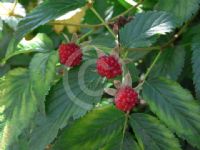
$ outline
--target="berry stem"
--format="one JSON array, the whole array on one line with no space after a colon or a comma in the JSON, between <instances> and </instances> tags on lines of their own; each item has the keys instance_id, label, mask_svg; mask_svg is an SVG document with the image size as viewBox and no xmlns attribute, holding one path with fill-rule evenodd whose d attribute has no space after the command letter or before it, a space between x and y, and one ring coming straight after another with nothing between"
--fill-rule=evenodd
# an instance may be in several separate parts
<instances>
[{"instance_id":1,"label":"berry stem","mask_svg":"<svg viewBox=\"0 0 200 150\"><path fill-rule=\"evenodd\" d=\"M147 78L151 71L155 65L156 63L159 59L161 55L162 51L159 51L159 52L156 56L154 60L150 66L147 70L147 71L144 76L143 81L144 82Z\"/></svg>"},{"instance_id":2,"label":"berry stem","mask_svg":"<svg viewBox=\"0 0 200 150\"><path fill-rule=\"evenodd\" d=\"M122 139L120 145L120 150L122 150L123 146L124 139L126 130L127 128L129 115L129 110L125 115L125 119L123 129L122 135Z\"/></svg>"},{"instance_id":3,"label":"berry stem","mask_svg":"<svg viewBox=\"0 0 200 150\"><path fill-rule=\"evenodd\" d=\"M112 30L104 20L99 14L93 7L90 8L91 10L97 17L107 29L116 40L116 35L115 34Z\"/></svg>"},{"instance_id":4,"label":"berry stem","mask_svg":"<svg viewBox=\"0 0 200 150\"><path fill-rule=\"evenodd\" d=\"M81 36L77 41L77 43L79 43L84 39L94 32L94 30L92 29L90 30Z\"/></svg>"},{"instance_id":5,"label":"berry stem","mask_svg":"<svg viewBox=\"0 0 200 150\"><path fill-rule=\"evenodd\" d=\"M139 92L141 90L142 86L146 80L151 71L155 65L156 63L159 59L162 53L161 49L158 54L156 56L154 60L150 66L147 70L147 71L144 76L142 80L137 86L137 87L134 88Z\"/></svg>"}]
</instances>

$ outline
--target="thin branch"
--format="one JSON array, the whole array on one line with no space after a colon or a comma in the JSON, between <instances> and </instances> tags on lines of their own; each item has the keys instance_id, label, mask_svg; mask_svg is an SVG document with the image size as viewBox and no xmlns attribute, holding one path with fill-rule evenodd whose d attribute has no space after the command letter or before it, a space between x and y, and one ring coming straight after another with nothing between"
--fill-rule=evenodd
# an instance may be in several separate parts
<instances>
[{"instance_id":1,"label":"thin branch","mask_svg":"<svg viewBox=\"0 0 200 150\"><path fill-rule=\"evenodd\" d=\"M125 119L123 129L122 135L122 139L120 145L120 150L122 150L123 146L124 139L127 127L128 123L129 114L129 110L125 115Z\"/></svg>"},{"instance_id":2,"label":"thin branch","mask_svg":"<svg viewBox=\"0 0 200 150\"><path fill-rule=\"evenodd\" d=\"M111 28L110 30L110 28L106 22L104 20L94 8L95 7L90 7L91 10L97 17L102 23L103 25L104 23L104 25L114 38L116 39L116 35L115 34L112 30Z\"/></svg>"},{"instance_id":3,"label":"thin branch","mask_svg":"<svg viewBox=\"0 0 200 150\"><path fill-rule=\"evenodd\" d=\"M80 42L94 32L94 30L89 30L88 32L84 34L79 38L77 42L79 43Z\"/></svg>"},{"instance_id":4,"label":"thin branch","mask_svg":"<svg viewBox=\"0 0 200 150\"><path fill-rule=\"evenodd\" d=\"M147 71L144 76L143 81L144 82L147 78L151 71L155 65L156 63L159 59L161 55L162 51L160 50L158 54L156 56L154 60L150 66L147 70Z\"/></svg>"},{"instance_id":5,"label":"thin branch","mask_svg":"<svg viewBox=\"0 0 200 150\"><path fill-rule=\"evenodd\" d=\"M96 28L100 27L105 26L105 23L109 28L108 24L113 23L113 21L114 21L120 17L120 16L124 16L125 15L131 11L139 6L144 0L140 0L140 2L139 2L134 6L125 11L118 15L110 19L110 20L106 22L104 20L104 24L103 22L99 24L79 24L71 23L67 23L63 21L53 21L49 22L49 24L54 25L60 25L73 26L77 26L83 28ZM91 8L93 7L88 7Z\"/></svg>"},{"instance_id":6,"label":"thin branch","mask_svg":"<svg viewBox=\"0 0 200 150\"><path fill-rule=\"evenodd\" d=\"M121 16L125 16L127 14L131 11L133 10L143 3L144 0L140 0L140 2L138 2L135 6L131 7L125 11L118 15L110 19L110 21L113 21L117 19Z\"/></svg>"},{"instance_id":7,"label":"thin branch","mask_svg":"<svg viewBox=\"0 0 200 150\"><path fill-rule=\"evenodd\" d=\"M49 22L49 24L54 25L60 25L73 26L77 26L83 28L97 28L100 27L105 25L103 24L93 24L95 25L91 24L79 24L71 23L67 23L63 21L51 21L53 22Z\"/></svg>"}]
</instances>

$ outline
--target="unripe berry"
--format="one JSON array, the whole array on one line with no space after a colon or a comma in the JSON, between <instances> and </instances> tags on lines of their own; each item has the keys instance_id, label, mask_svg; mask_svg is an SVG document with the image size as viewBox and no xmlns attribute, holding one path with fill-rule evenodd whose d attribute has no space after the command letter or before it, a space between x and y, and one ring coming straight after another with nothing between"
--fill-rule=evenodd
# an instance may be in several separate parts
<instances>
[{"instance_id":1,"label":"unripe berry","mask_svg":"<svg viewBox=\"0 0 200 150\"><path fill-rule=\"evenodd\" d=\"M106 77L108 79L115 78L117 76L122 74L121 64L119 62L117 58L114 58L116 57L111 55L109 56L104 56L106 55L99 57L96 63L96 67L99 74L100 75L103 77Z\"/></svg>"},{"instance_id":2,"label":"unripe berry","mask_svg":"<svg viewBox=\"0 0 200 150\"><path fill-rule=\"evenodd\" d=\"M81 63L83 54L82 53L80 47L74 43L70 43L66 44L61 44L59 47L59 53L60 63L66 65L64 66L73 67L79 65Z\"/></svg>"}]
</instances>

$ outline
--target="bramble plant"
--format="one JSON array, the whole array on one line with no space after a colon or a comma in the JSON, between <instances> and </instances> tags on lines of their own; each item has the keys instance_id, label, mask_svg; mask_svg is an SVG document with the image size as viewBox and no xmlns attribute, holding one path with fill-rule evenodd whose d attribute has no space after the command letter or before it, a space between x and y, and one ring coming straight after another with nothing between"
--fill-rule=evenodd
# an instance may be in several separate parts
<instances>
[{"instance_id":1,"label":"bramble plant","mask_svg":"<svg viewBox=\"0 0 200 150\"><path fill-rule=\"evenodd\" d=\"M200 149L200 37L200 25L199 14L200 0L64 0L2 0L0 4L0 150L137 150L195 150Z\"/></svg>"}]
</instances>

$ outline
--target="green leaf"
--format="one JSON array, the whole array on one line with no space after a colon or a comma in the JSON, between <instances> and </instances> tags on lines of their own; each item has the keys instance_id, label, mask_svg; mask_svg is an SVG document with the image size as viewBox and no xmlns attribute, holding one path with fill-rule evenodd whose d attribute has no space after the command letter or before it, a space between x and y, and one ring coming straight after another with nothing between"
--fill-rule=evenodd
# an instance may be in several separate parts
<instances>
[{"instance_id":1,"label":"green leaf","mask_svg":"<svg viewBox=\"0 0 200 150\"><path fill-rule=\"evenodd\" d=\"M148 150L181 150L180 146L177 139L176 139L171 131L167 128L156 118L150 115L145 114L141 113L136 113L132 114L130 119L131 125L138 141L140 145L141 149Z\"/></svg>"},{"instance_id":2,"label":"green leaf","mask_svg":"<svg viewBox=\"0 0 200 150\"><path fill-rule=\"evenodd\" d=\"M96 72L94 72L95 68L94 62L93 60L82 64L81 67L76 67L70 70L66 70L64 76L63 81L58 83L53 89L48 96L47 107L47 118L44 118L38 127L33 130L31 138L29 143L31 147L35 150L37 145L37 150L43 150L45 146L51 142L55 138L57 134L59 129L66 126L70 118L76 119L80 117L93 108L95 103L96 105L101 99L103 92L103 85L102 80ZM51 130L51 132L47 131Z\"/></svg>"},{"instance_id":3,"label":"green leaf","mask_svg":"<svg viewBox=\"0 0 200 150\"><path fill-rule=\"evenodd\" d=\"M195 86L196 94L198 99L200 99L200 68L199 70L200 62L200 46L199 42L200 40L200 36L196 36L196 38L195 36L192 44L192 49L193 53L192 55L193 71L194 75L193 79Z\"/></svg>"},{"instance_id":4,"label":"green leaf","mask_svg":"<svg viewBox=\"0 0 200 150\"><path fill-rule=\"evenodd\" d=\"M152 70L149 77L154 78L161 76L162 76L166 77L170 79L177 80L178 76L180 75L182 70L184 66L185 56L185 51L183 47L177 47L175 48L165 49L161 55L155 66Z\"/></svg>"},{"instance_id":5,"label":"green leaf","mask_svg":"<svg viewBox=\"0 0 200 150\"><path fill-rule=\"evenodd\" d=\"M80 149L84 150L91 149L91 150L96 149L104 149L105 146L114 140L115 143L116 138L121 131L121 135L122 133L123 125L125 118L125 117L124 113L120 111L113 107L108 106L106 107L96 109L89 113L84 117L76 121L69 127L63 130L62 134L61 135L56 142L53 149L58 150L65 149L70 147L71 150L75 150Z\"/></svg>"},{"instance_id":6,"label":"green leaf","mask_svg":"<svg viewBox=\"0 0 200 150\"><path fill-rule=\"evenodd\" d=\"M1 109L4 109L3 116L5 119L5 123L0 144L0 146L2 150L7 149L9 145L13 143L21 133L21 131L29 125L29 121L33 118L34 115L37 110L38 101L30 81L28 70L19 68L8 72L8 74L2 79L0 86L0 105Z\"/></svg>"},{"instance_id":7,"label":"green leaf","mask_svg":"<svg viewBox=\"0 0 200 150\"><path fill-rule=\"evenodd\" d=\"M182 35L181 44L185 45L190 44L193 42L193 38L197 35L200 35L200 29L199 31L200 25L200 24L195 24L197 25L194 25L189 28L187 28L187 29Z\"/></svg>"},{"instance_id":8,"label":"green leaf","mask_svg":"<svg viewBox=\"0 0 200 150\"><path fill-rule=\"evenodd\" d=\"M159 10L166 11L172 14L177 18L180 25L184 22L191 18L191 16L197 12L199 8L200 1L198 0L167 0L169 1L163 0L159 0L159 2L157 4L156 9Z\"/></svg>"},{"instance_id":9,"label":"green leaf","mask_svg":"<svg viewBox=\"0 0 200 150\"><path fill-rule=\"evenodd\" d=\"M4 76L10 69L10 65L6 65L8 64L1 66L0 67L0 77Z\"/></svg>"},{"instance_id":10,"label":"green leaf","mask_svg":"<svg viewBox=\"0 0 200 150\"><path fill-rule=\"evenodd\" d=\"M139 143L135 143L137 142L133 139L133 135L129 133L126 133L124 139L123 144L123 148L121 149L126 150L141 150L138 144ZM118 148L114 149L116 150Z\"/></svg>"},{"instance_id":11,"label":"green leaf","mask_svg":"<svg viewBox=\"0 0 200 150\"><path fill-rule=\"evenodd\" d=\"M128 48L143 47L150 46L156 41L157 37L157 36L154 35L160 34L164 34L172 31L175 26L175 21L173 17L169 14L165 12L160 11L149 11L147 12L136 14L135 18L121 29L119 37L120 37L120 43L121 43L123 47Z\"/></svg>"},{"instance_id":12,"label":"green leaf","mask_svg":"<svg viewBox=\"0 0 200 150\"><path fill-rule=\"evenodd\" d=\"M17 51L31 51L29 50L40 52L45 52L50 51L54 49L54 46L52 41L46 34L42 33L38 33L33 39L29 40L27 40L23 39L17 46L16 52Z\"/></svg>"},{"instance_id":13,"label":"green leaf","mask_svg":"<svg viewBox=\"0 0 200 150\"><path fill-rule=\"evenodd\" d=\"M106 19L107 20L114 16L118 15L126 10L123 6L121 6L119 2L115 0L108 0L104 1L100 0L95 0L94 4L93 5L93 6L97 12L101 15L101 17ZM84 21L89 24L95 24L102 23L99 20L89 8L86 12L86 16L84 17Z\"/></svg>"},{"instance_id":14,"label":"green leaf","mask_svg":"<svg viewBox=\"0 0 200 150\"><path fill-rule=\"evenodd\" d=\"M4 57L9 44L10 40L11 39L13 35L13 31L7 24L3 23L3 29L0 33L0 59Z\"/></svg>"},{"instance_id":15,"label":"green leaf","mask_svg":"<svg viewBox=\"0 0 200 150\"><path fill-rule=\"evenodd\" d=\"M136 61L143 58L149 53L152 51L148 50L143 50L141 51L128 51L128 58L135 62Z\"/></svg>"},{"instance_id":16,"label":"green leaf","mask_svg":"<svg viewBox=\"0 0 200 150\"><path fill-rule=\"evenodd\" d=\"M25 38L21 40L21 41L17 46L16 50L15 50L11 52L8 51L6 54L6 56L5 60L9 59L14 56L21 54L33 52L46 52L50 51L54 49L54 46L52 41L47 35L42 33L38 33L32 40L25 40Z\"/></svg>"},{"instance_id":17,"label":"green leaf","mask_svg":"<svg viewBox=\"0 0 200 150\"><path fill-rule=\"evenodd\" d=\"M184 89L177 83L173 81L163 78L158 78L160 79L156 79L145 82L143 89L143 98L149 105L151 110L171 129L178 134L181 138L185 139L194 146L199 147L200 147L200 139L196 137L200 136L200 104L196 101L194 100L192 95L185 89ZM187 128L187 133L186 131Z\"/></svg>"},{"instance_id":18,"label":"green leaf","mask_svg":"<svg viewBox=\"0 0 200 150\"><path fill-rule=\"evenodd\" d=\"M64 81L63 83L69 97L73 102L88 110L89 110L96 104L100 101L103 94L104 82L102 78L97 74L96 69L96 64L95 66L96 59L91 59L89 60L84 62L80 67L76 67L72 69L69 71L65 70L65 72L63 80Z\"/></svg>"},{"instance_id":19,"label":"green leaf","mask_svg":"<svg viewBox=\"0 0 200 150\"><path fill-rule=\"evenodd\" d=\"M140 72L137 68L134 62L130 62L132 63L128 63L126 66L130 73L132 78L132 82L135 82L139 80L139 76Z\"/></svg>"},{"instance_id":20,"label":"green leaf","mask_svg":"<svg viewBox=\"0 0 200 150\"><path fill-rule=\"evenodd\" d=\"M119 132L119 133L115 135L111 141L108 142L110 143L106 143L106 145L102 148L105 150L120 150L120 147L123 150L142 150L139 147L138 143L135 141L132 134L128 132L126 132L123 140L123 144L122 141L122 132ZM122 144L124 145L121 145Z\"/></svg>"},{"instance_id":21,"label":"green leaf","mask_svg":"<svg viewBox=\"0 0 200 150\"><path fill-rule=\"evenodd\" d=\"M31 80L33 83L35 89L33 90L37 91L37 93L45 99L45 97L47 94L54 80L54 78L56 74L56 65L58 62L58 55L56 51L53 51L49 53L39 53L34 56L30 64L30 76Z\"/></svg>"},{"instance_id":22,"label":"green leaf","mask_svg":"<svg viewBox=\"0 0 200 150\"><path fill-rule=\"evenodd\" d=\"M94 45L99 48L105 48L103 47L111 48L115 47L115 40L111 34L105 34L107 33L103 34L99 34L98 36L94 37L92 41L91 42L92 45Z\"/></svg>"},{"instance_id":23,"label":"green leaf","mask_svg":"<svg viewBox=\"0 0 200 150\"><path fill-rule=\"evenodd\" d=\"M85 109L80 106L75 104L68 96L66 91L65 90L63 85L63 81L60 81L52 88L47 97L46 108L46 116L42 117L41 120L38 125L32 130L29 142L29 149L32 150L36 150L34 149L40 150L44 150L44 148L55 139L57 135L59 130L66 126L69 121L70 118L75 119L80 117L84 115L88 110Z\"/></svg>"},{"instance_id":24,"label":"green leaf","mask_svg":"<svg viewBox=\"0 0 200 150\"><path fill-rule=\"evenodd\" d=\"M70 11L83 6L86 2L85 0L72 0L74 1L68 0L47 0L41 4L28 14L25 18L21 20L18 26L18 28L15 34L15 38L12 41L9 47L9 52L7 53L10 53L15 50L14 49L16 45L21 39L25 34L35 29L41 25L43 25L51 20L52 20L62 15L63 15L69 11Z\"/></svg>"}]
</instances>

